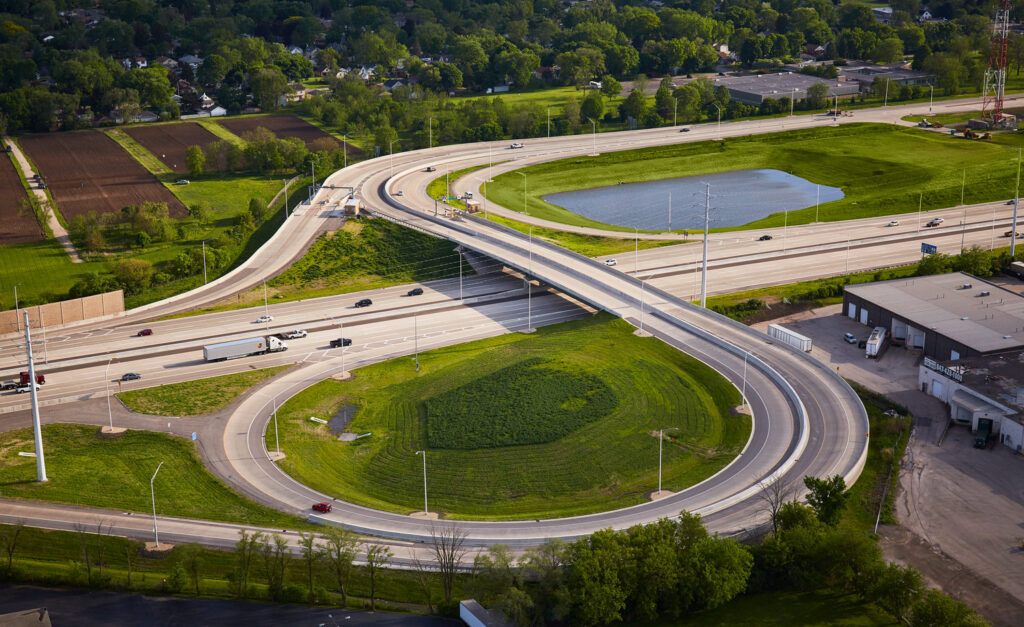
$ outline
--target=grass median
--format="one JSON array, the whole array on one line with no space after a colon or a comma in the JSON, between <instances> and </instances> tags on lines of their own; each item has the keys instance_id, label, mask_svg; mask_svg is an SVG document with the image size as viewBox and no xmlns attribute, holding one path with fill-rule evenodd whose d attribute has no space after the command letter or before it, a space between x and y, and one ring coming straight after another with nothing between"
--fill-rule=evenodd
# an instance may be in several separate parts
<instances>
[{"instance_id":1,"label":"grass median","mask_svg":"<svg viewBox=\"0 0 1024 627\"><path fill-rule=\"evenodd\" d=\"M129 410L139 413L168 416L196 416L217 411L225 407L240 395L256 384L289 368L290 366L275 367L250 371L123 392L115 394Z\"/></svg>"},{"instance_id":2,"label":"grass median","mask_svg":"<svg viewBox=\"0 0 1024 627\"><path fill-rule=\"evenodd\" d=\"M419 372L408 357L360 368L351 381L325 380L294 397L278 411L283 469L304 484L352 503L404 513L423 509L423 460L415 451L426 450L429 508L450 518L479 519L547 518L602 511L646 502L648 494L658 488L658 428L679 427L664 444L663 486L677 491L711 476L735 457L750 436L750 419L729 413L740 401L738 391L712 369L655 339L635 337L629 324L603 313L590 319L545 327L530 335L512 334L419 354ZM328 425L309 420L311 416L327 420L343 409L354 415L346 432L364 437L342 442ZM272 447L275 434L271 428L266 434Z\"/></svg>"}]
</instances>

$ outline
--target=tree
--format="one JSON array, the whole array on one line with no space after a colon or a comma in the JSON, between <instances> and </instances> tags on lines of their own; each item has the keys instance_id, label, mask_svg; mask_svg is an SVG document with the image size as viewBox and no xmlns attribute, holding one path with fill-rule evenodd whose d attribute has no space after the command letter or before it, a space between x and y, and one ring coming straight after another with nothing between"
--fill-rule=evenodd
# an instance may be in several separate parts
<instances>
[{"instance_id":1,"label":"tree","mask_svg":"<svg viewBox=\"0 0 1024 627\"><path fill-rule=\"evenodd\" d=\"M324 529L321 538L322 542L321 547L341 596L341 606L345 607L347 603L347 593L346 588L351 574L358 541L357 536L349 530L342 527L329 526Z\"/></svg>"},{"instance_id":2,"label":"tree","mask_svg":"<svg viewBox=\"0 0 1024 627\"><path fill-rule=\"evenodd\" d=\"M197 178L203 174L205 165L205 156L201 147L197 145L190 145L186 150L186 155L185 160L189 175L193 178Z\"/></svg>"},{"instance_id":3,"label":"tree","mask_svg":"<svg viewBox=\"0 0 1024 627\"><path fill-rule=\"evenodd\" d=\"M251 215L255 224L261 224L266 218L268 209L266 203L259 199L255 198L251 198L250 201L248 211Z\"/></svg>"},{"instance_id":4,"label":"tree","mask_svg":"<svg viewBox=\"0 0 1024 627\"><path fill-rule=\"evenodd\" d=\"M902 622L906 621L912 606L923 590L923 578L920 572L911 567L905 567L894 563L890 563L880 568L871 596L875 602Z\"/></svg>"},{"instance_id":5,"label":"tree","mask_svg":"<svg viewBox=\"0 0 1024 627\"><path fill-rule=\"evenodd\" d=\"M269 537L265 536L259 540L259 552L263 559L265 577L267 581L268 591L271 599L276 601L281 599L284 587L285 573L289 552L287 541L276 533Z\"/></svg>"},{"instance_id":6,"label":"tree","mask_svg":"<svg viewBox=\"0 0 1024 627\"><path fill-rule=\"evenodd\" d=\"M364 545L366 549L367 572L370 579L370 599L371 611L375 611L375 595L377 579L380 570L386 568L392 556L392 552L390 548L383 545L374 544L372 545Z\"/></svg>"},{"instance_id":7,"label":"tree","mask_svg":"<svg viewBox=\"0 0 1024 627\"><path fill-rule=\"evenodd\" d=\"M233 575L233 581L236 587L236 595L244 600L248 598L249 582L253 560L258 553L258 550L264 535L262 532L254 532L250 535L245 529L239 531L240 538L236 545L236 566Z\"/></svg>"},{"instance_id":8,"label":"tree","mask_svg":"<svg viewBox=\"0 0 1024 627\"><path fill-rule=\"evenodd\" d=\"M256 104L264 111L274 111L280 106L280 100L282 96L290 91L287 80L281 71L275 67L261 69L250 75L249 82Z\"/></svg>"},{"instance_id":9,"label":"tree","mask_svg":"<svg viewBox=\"0 0 1024 627\"><path fill-rule=\"evenodd\" d=\"M455 577L461 568L463 558L467 550L464 545L468 532L455 525L445 525L440 527L432 526L431 531L432 546L440 577L445 601L451 602Z\"/></svg>"},{"instance_id":10,"label":"tree","mask_svg":"<svg viewBox=\"0 0 1024 627\"><path fill-rule=\"evenodd\" d=\"M201 575L201 571L203 560L203 547L198 544L187 544L177 548L181 554L181 562L193 583L195 596L199 596L201 592L200 587Z\"/></svg>"},{"instance_id":11,"label":"tree","mask_svg":"<svg viewBox=\"0 0 1024 627\"><path fill-rule=\"evenodd\" d=\"M825 479L808 476L804 477L804 482L809 491L807 499L809 504L814 510L819 520L829 526L835 527L839 523L847 498L845 480L837 474Z\"/></svg>"},{"instance_id":12,"label":"tree","mask_svg":"<svg viewBox=\"0 0 1024 627\"><path fill-rule=\"evenodd\" d=\"M915 275L920 276L927 276L937 274L943 274L952 270L952 259L948 255L941 253L933 253L925 256L918 264Z\"/></svg>"},{"instance_id":13,"label":"tree","mask_svg":"<svg viewBox=\"0 0 1024 627\"><path fill-rule=\"evenodd\" d=\"M550 621L561 621L567 617L571 608L571 596L566 584L567 544L559 539L550 539L526 552L521 561L525 579L536 583L533 589L535 614L539 620Z\"/></svg>"},{"instance_id":14,"label":"tree","mask_svg":"<svg viewBox=\"0 0 1024 627\"><path fill-rule=\"evenodd\" d=\"M767 481L759 481L757 485L761 490L760 496L764 504L764 509L768 512L772 526L773 533L777 535L779 531L779 513L783 505L794 497L794 491L791 486L787 486L782 480L781 476L776 476Z\"/></svg>"},{"instance_id":15,"label":"tree","mask_svg":"<svg viewBox=\"0 0 1024 627\"><path fill-rule=\"evenodd\" d=\"M202 226L208 223L210 218L210 208L201 202L196 202L189 205L187 208L189 216Z\"/></svg>"},{"instance_id":16,"label":"tree","mask_svg":"<svg viewBox=\"0 0 1024 627\"><path fill-rule=\"evenodd\" d=\"M810 109L819 109L825 107L828 101L829 95L829 89L826 83L816 83L807 89L806 103Z\"/></svg>"},{"instance_id":17,"label":"tree","mask_svg":"<svg viewBox=\"0 0 1024 627\"><path fill-rule=\"evenodd\" d=\"M610 75L605 75L601 80L602 85L600 90L603 95L609 98L612 98L618 96L622 89L620 82Z\"/></svg>"},{"instance_id":18,"label":"tree","mask_svg":"<svg viewBox=\"0 0 1024 627\"><path fill-rule=\"evenodd\" d=\"M317 536L312 533L306 534L300 532L300 538L299 543L303 559L305 563L307 572L308 594L308 600L310 604L316 604L316 598L314 588L314 581L315 567L323 558L323 554L316 543Z\"/></svg>"},{"instance_id":19,"label":"tree","mask_svg":"<svg viewBox=\"0 0 1024 627\"><path fill-rule=\"evenodd\" d=\"M971 608L962 602L953 599L937 590L929 589L913 604L910 614L909 623L911 627L982 627L989 624Z\"/></svg>"},{"instance_id":20,"label":"tree","mask_svg":"<svg viewBox=\"0 0 1024 627\"><path fill-rule=\"evenodd\" d=\"M640 120L647 108L647 104L646 99L640 91L634 89L619 106L619 115L624 121L630 118Z\"/></svg>"},{"instance_id":21,"label":"tree","mask_svg":"<svg viewBox=\"0 0 1024 627\"><path fill-rule=\"evenodd\" d=\"M152 264L146 260L138 259L121 259L114 263L111 270L116 280L124 290L126 294L136 294L149 287L153 272Z\"/></svg>"},{"instance_id":22,"label":"tree","mask_svg":"<svg viewBox=\"0 0 1024 627\"><path fill-rule=\"evenodd\" d=\"M0 536L0 541L2 541L4 550L7 556L6 577L11 577L13 566L13 557L16 550L19 537L24 528L24 522L20 520L13 525L6 526Z\"/></svg>"},{"instance_id":23,"label":"tree","mask_svg":"<svg viewBox=\"0 0 1024 627\"><path fill-rule=\"evenodd\" d=\"M595 90L590 90L581 105L580 113L583 117L598 121L603 117L605 109L605 105L603 97L599 91Z\"/></svg>"},{"instance_id":24,"label":"tree","mask_svg":"<svg viewBox=\"0 0 1024 627\"><path fill-rule=\"evenodd\" d=\"M743 591L746 587L753 563L753 557L747 549L732 539L721 539L717 538L705 538L697 544L694 551L694 559L697 565L695 569L693 584L696 590L695 599L697 607L701 609L712 609L723 605Z\"/></svg>"},{"instance_id":25,"label":"tree","mask_svg":"<svg viewBox=\"0 0 1024 627\"><path fill-rule=\"evenodd\" d=\"M622 619L621 612L626 607L627 591L621 580L620 565L625 551L616 533L610 529L598 531L589 537L578 540L569 545L569 560L570 564L569 587L572 594L573 618L581 624L599 624Z\"/></svg>"}]
</instances>

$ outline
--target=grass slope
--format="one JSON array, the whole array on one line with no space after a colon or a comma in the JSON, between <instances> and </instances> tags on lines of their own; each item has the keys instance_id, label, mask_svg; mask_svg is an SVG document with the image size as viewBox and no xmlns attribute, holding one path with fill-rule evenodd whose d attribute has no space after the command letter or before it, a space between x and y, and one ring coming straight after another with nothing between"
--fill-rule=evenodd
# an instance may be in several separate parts
<instances>
[{"instance_id":1,"label":"grass slope","mask_svg":"<svg viewBox=\"0 0 1024 627\"><path fill-rule=\"evenodd\" d=\"M310 526L300 518L279 512L249 501L231 490L204 468L191 442L164 434L131 430L116 439L99 438L96 427L70 424L44 425L43 432L49 481L43 485L35 481L36 467L34 458L18 456L18 451L33 451L32 433L30 427L0 434L0 497L47 501L146 513L151 512L150 480L159 463L164 462L154 484L158 515L197 518L280 528L306 528Z\"/></svg>"},{"instance_id":2,"label":"grass slope","mask_svg":"<svg viewBox=\"0 0 1024 627\"><path fill-rule=\"evenodd\" d=\"M658 445L654 430L668 426L680 426L676 439L664 445L664 486L675 491L700 481L725 466L741 449L750 434L750 418L729 415L729 408L740 402L736 389L708 367L657 340L636 338L630 325L603 314L590 319L543 328L531 335L511 334L420 354L418 374L407 357L358 369L356 378L346 382L326 380L293 397L279 412L280 444L287 457L280 466L295 478L313 488L362 505L406 513L423 508L422 461L414 452L426 449L430 506L448 516L471 519L540 518L588 513L641 503L657 484ZM469 450L435 450L428 446L424 402L449 390L473 385L503 368L535 358L602 380L619 400L611 414L583 426L557 440L545 444ZM373 434L352 442L339 442L327 427L308 420L313 415L326 420L345 405L358 407L348 431ZM479 420L488 420L488 407L482 404L476 413ZM513 402L508 398L491 398L490 403Z\"/></svg>"},{"instance_id":3,"label":"grass slope","mask_svg":"<svg viewBox=\"0 0 1024 627\"><path fill-rule=\"evenodd\" d=\"M287 369L289 366L275 367L173 384L163 385L120 393L116 395L131 411L153 415L176 416L195 416L214 412L222 409L247 390L258 383Z\"/></svg>"},{"instance_id":4,"label":"grass slope","mask_svg":"<svg viewBox=\"0 0 1024 627\"><path fill-rule=\"evenodd\" d=\"M842 188L845 198L820 206L820 221L835 221L918 210L919 194L926 209L960 205L963 179L963 202L974 203L1012 197L1016 180L1016 154L995 143L964 140L917 129L877 124L852 124L839 127L828 127L607 153L597 157L576 157L518 169L528 177L527 204L530 215L574 225L630 230L589 220L542 200L544 194L597 187L620 181L637 182L744 169L767 168L782 170L819 184ZM489 198L513 210L523 206L523 177L511 172L496 177L488 190ZM716 230L781 226L784 219L780 213L740 226ZM788 224L810 223L815 219L815 207L788 212Z\"/></svg>"},{"instance_id":5,"label":"grass slope","mask_svg":"<svg viewBox=\"0 0 1024 627\"><path fill-rule=\"evenodd\" d=\"M787 592L773 591L738 597L721 607L674 619L668 619L646 624L662 626L690 626L739 625L755 627L883 626L900 624L885 612L874 605L864 601L857 595L837 593L822 590L807 592Z\"/></svg>"}]
</instances>

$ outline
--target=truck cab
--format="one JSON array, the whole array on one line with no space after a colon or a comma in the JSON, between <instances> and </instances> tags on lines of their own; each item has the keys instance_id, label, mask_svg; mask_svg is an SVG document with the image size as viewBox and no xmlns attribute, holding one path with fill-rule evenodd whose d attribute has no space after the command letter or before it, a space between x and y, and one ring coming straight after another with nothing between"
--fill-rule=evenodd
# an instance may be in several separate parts
<instances>
[{"instance_id":1,"label":"truck cab","mask_svg":"<svg viewBox=\"0 0 1024 627\"><path fill-rule=\"evenodd\" d=\"M28 385L30 381L30 374L26 371L21 371L20 374L20 384L24 386ZM45 384L45 375L38 373L36 375L36 384Z\"/></svg>"},{"instance_id":2,"label":"truck cab","mask_svg":"<svg viewBox=\"0 0 1024 627\"><path fill-rule=\"evenodd\" d=\"M986 448L992 431L992 419L980 419L979 421L978 428L975 434L974 447L982 449Z\"/></svg>"}]
</instances>

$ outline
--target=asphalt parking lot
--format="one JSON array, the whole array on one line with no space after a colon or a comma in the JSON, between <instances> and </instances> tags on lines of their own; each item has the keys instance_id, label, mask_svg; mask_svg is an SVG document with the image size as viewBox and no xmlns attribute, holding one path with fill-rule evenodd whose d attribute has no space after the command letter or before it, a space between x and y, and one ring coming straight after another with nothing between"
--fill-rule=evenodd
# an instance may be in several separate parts
<instances>
[{"instance_id":1,"label":"asphalt parking lot","mask_svg":"<svg viewBox=\"0 0 1024 627\"><path fill-rule=\"evenodd\" d=\"M954 425L939 443L948 416L944 404L918 390L918 367L923 356L920 350L890 346L880 359L866 359L864 350L843 340L843 333L851 332L859 339L867 339L870 329L843 315L839 304L772 321L813 339L812 356L838 369L841 375L906 406L915 416L914 430L900 476L900 487L896 499L896 514L901 526L879 530L883 537L881 545L888 559L914 565L936 586L973 606L996 625L1016 625L1024 611L1024 553L1018 544L1024 536L1024 457L994 442L986 449L975 449L969 429ZM753 325L764 332L768 322Z\"/></svg>"}]
</instances>

